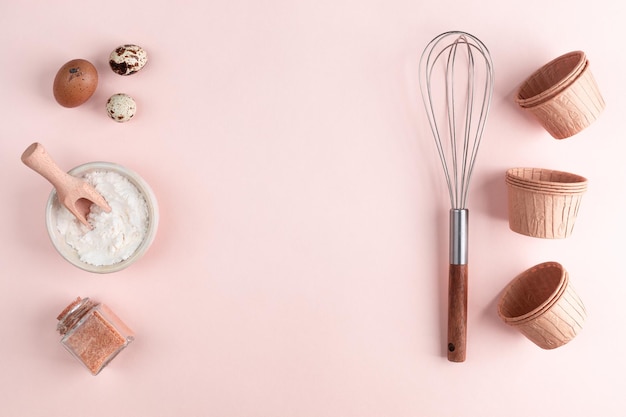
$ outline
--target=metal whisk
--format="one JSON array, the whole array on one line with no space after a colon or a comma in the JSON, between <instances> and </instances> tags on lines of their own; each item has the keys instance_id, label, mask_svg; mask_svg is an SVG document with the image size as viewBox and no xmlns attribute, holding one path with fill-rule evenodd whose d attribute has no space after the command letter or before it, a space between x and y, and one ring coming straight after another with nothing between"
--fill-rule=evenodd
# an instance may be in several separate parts
<instances>
[{"instance_id":1,"label":"metal whisk","mask_svg":"<svg viewBox=\"0 0 626 417\"><path fill-rule=\"evenodd\" d=\"M489 51L479 39L465 32L451 31L440 34L429 43L422 54L419 67L420 89L445 176L451 204L450 215L450 261L448 291L448 339L447 343L448 361L463 362L466 357L468 273L467 260L468 256L468 213L467 204L469 185L490 107L494 81L493 64Z\"/></svg>"}]
</instances>

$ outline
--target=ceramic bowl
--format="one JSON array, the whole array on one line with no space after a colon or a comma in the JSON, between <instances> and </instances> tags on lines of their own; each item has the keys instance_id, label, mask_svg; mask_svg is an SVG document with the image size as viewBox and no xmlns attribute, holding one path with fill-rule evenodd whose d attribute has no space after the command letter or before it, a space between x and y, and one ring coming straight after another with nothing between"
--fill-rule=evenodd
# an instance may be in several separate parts
<instances>
[{"instance_id":1,"label":"ceramic bowl","mask_svg":"<svg viewBox=\"0 0 626 417\"><path fill-rule=\"evenodd\" d=\"M128 179L139 191L146 201L148 210L148 226L143 240L132 254L124 260L108 265L94 265L81 260L77 251L66 242L65 238L57 228L57 212L60 206L55 189L53 189L48 199L46 207L46 225L49 236L53 245L59 254L70 263L83 270L95 273L110 273L122 270L133 264L143 256L154 240L158 226L159 216L157 201L153 192L147 183L136 173L129 169L117 164L108 162L90 162L71 169L68 173L77 177L82 177L88 173L98 171L111 171L119 174Z\"/></svg>"}]
</instances>

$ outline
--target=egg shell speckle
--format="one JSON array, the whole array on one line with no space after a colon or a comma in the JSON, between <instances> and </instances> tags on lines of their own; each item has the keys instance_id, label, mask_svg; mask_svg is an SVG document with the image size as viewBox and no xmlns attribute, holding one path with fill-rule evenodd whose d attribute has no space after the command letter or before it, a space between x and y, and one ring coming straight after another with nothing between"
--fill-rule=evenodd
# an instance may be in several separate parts
<instances>
[{"instance_id":1,"label":"egg shell speckle","mask_svg":"<svg viewBox=\"0 0 626 417\"><path fill-rule=\"evenodd\" d=\"M130 44L126 44L116 48L109 56L109 64L112 70L117 74L125 76L133 74L142 69L148 61L148 57L146 52L141 46Z\"/></svg>"},{"instance_id":2,"label":"egg shell speckle","mask_svg":"<svg viewBox=\"0 0 626 417\"><path fill-rule=\"evenodd\" d=\"M123 93L113 94L107 101L106 106L107 112L111 118L117 122L126 122L134 117L137 109L134 99L128 95Z\"/></svg>"}]
</instances>

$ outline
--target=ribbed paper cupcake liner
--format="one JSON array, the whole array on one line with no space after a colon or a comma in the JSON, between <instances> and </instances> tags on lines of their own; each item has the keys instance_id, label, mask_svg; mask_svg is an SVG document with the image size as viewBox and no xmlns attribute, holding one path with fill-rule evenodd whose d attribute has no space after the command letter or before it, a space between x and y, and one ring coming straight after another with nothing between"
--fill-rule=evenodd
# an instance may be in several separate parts
<instances>
[{"instance_id":1,"label":"ribbed paper cupcake liner","mask_svg":"<svg viewBox=\"0 0 626 417\"><path fill-rule=\"evenodd\" d=\"M557 94L561 91L577 78L587 63L586 55L581 51L573 51L558 57L543 66L537 70L526 79L519 88L516 97L517 103L522 107L530 107L536 105Z\"/></svg>"},{"instance_id":2,"label":"ribbed paper cupcake liner","mask_svg":"<svg viewBox=\"0 0 626 417\"><path fill-rule=\"evenodd\" d=\"M582 301L570 283L568 283L563 293L552 306L539 315L530 320L518 325L514 325L521 333L538 346L544 349L553 349L561 346L571 341L582 329L587 316L586 310Z\"/></svg>"},{"instance_id":3,"label":"ribbed paper cupcake liner","mask_svg":"<svg viewBox=\"0 0 626 417\"><path fill-rule=\"evenodd\" d=\"M580 132L592 124L599 116L605 108L605 103L591 70L587 64L578 77L557 94L537 105L523 108L530 112L549 133L554 139L564 139L572 136Z\"/></svg>"},{"instance_id":4,"label":"ribbed paper cupcake liner","mask_svg":"<svg viewBox=\"0 0 626 417\"><path fill-rule=\"evenodd\" d=\"M560 239L568 237L572 233L582 199L583 193L551 193L525 189L507 184L509 225L510 229L515 232L532 237L552 239Z\"/></svg>"},{"instance_id":5,"label":"ribbed paper cupcake liner","mask_svg":"<svg viewBox=\"0 0 626 417\"><path fill-rule=\"evenodd\" d=\"M538 346L544 349L553 349L568 343L581 331L587 316L587 312L581 299L569 281L568 274L560 264L553 262L548 262L531 268L518 276L507 286L498 304L498 313L504 322L520 331L526 337ZM510 319L519 313L524 313L525 318L517 321ZM537 304L538 306L527 312L523 312Z\"/></svg>"},{"instance_id":6,"label":"ribbed paper cupcake liner","mask_svg":"<svg viewBox=\"0 0 626 417\"><path fill-rule=\"evenodd\" d=\"M543 314L552 307L555 303L559 301L560 297L564 294L569 284L569 274L564 270L563 279L561 284L556 292L552 297L548 299L539 307L526 317L522 318L518 320L514 320L510 321L510 324L521 325L525 323L538 317Z\"/></svg>"},{"instance_id":7,"label":"ribbed paper cupcake liner","mask_svg":"<svg viewBox=\"0 0 626 417\"><path fill-rule=\"evenodd\" d=\"M557 262L546 262L528 269L513 279L508 285L502 295L498 305L498 312L503 321L507 323L521 323L532 318L551 305L554 301L563 291L568 280L568 275L564 268Z\"/></svg>"}]
</instances>

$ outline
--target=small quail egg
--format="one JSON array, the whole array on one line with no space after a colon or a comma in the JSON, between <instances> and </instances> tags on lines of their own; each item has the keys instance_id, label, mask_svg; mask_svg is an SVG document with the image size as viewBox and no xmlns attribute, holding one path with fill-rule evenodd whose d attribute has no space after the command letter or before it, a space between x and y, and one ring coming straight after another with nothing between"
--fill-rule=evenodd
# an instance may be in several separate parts
<instances>
[{"instance_id":1,"label":"small quail egg","mask_svg":"<svg viewBox=\"0 0 626 417\"><path fill-rule=\"evenodd\" d=\"M112 70L117 74L125 76L133 74L142 69L148 61L148 57L146 51L140 46L130 44L126 44L116 48L109 56L109 64Z\"/></svg>"},{"instance_id":2,"label":"small quail egg","mask_svg":"<svg viewBox=\"0 0 626 417\"><path fill-rule=\"evenodd\" d=\"M106 102L106 109L110 117L117 122L125 122L133 118L136 112L136 104L133 98L126 94L122 93L112 95Z\"/></svg>"}]
</instances>

